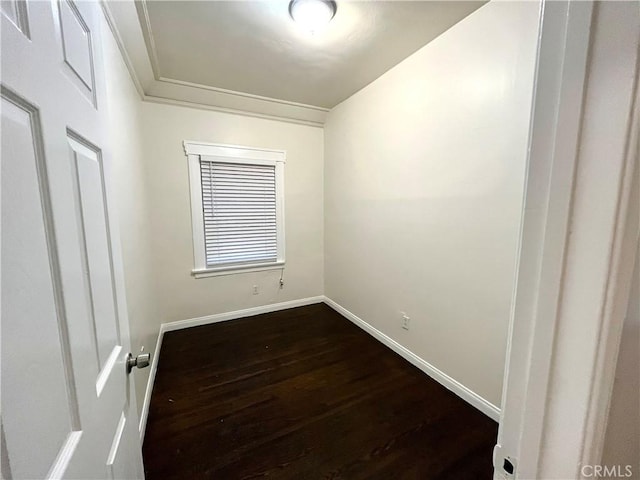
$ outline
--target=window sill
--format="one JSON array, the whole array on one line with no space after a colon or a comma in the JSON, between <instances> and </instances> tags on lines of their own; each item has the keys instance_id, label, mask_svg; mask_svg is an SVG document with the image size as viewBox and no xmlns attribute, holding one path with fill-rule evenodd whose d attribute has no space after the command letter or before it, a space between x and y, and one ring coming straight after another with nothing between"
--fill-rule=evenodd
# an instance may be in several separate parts
<instances>
[{"instance_id":1,"label":"window sill","mask_svg":"<svg viewBox=\"0 0 640 480\"><path fill-rule=\"evenodd\" d=\"M197 269L192 270L192 274L196 279L217 276L237 274L273 270L281 269L285 266L285 261L279 261L274 263L262 264L235 265L231 266L213 268Z\"/></svg>"}]
</instances>

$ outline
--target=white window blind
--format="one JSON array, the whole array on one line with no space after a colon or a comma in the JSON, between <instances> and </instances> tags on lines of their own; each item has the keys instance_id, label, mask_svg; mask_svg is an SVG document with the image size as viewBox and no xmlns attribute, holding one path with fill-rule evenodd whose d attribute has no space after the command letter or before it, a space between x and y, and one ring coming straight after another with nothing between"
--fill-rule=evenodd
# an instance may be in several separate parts
<instances>
[{"instance_id":1,"label":"white window blind","mask_svg":"<svg viewBox=\"0 0 640 480\"><path fill-rule=\"evenodd\" d=\"M216 267L228 265L278 262L276 203L276 170L274 165L256 165L241 163L223 163L201 159L200 166L204 228L205 254L207 267Z\"/></svg>"}]
</instances>

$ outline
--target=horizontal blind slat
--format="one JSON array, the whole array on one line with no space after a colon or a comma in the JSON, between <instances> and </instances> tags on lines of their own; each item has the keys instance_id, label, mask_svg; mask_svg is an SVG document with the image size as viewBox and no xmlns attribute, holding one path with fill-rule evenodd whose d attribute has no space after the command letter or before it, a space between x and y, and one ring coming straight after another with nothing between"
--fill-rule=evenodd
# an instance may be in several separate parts
<instances>
[{"instance_id":1,"label":"horizontal blind slat","mask_svg":"<svg viewBox=\"0 0 640 480\"><path fill-rule=\"evenodd\" d=\"M206 161L202 163L207 163L210 165L204 169L208 171L225 172L236 172L244 174L253 173L251 172L260 173L270 173L273 167L265 165L237 164L227 164L215 162L206 162Z\"/></svg>"},{"instance_id":2,"label":"horizontal blind slat","mask_svg":"<svg viewBox=\"0 0 640 480\"><path fill-rule=\"evenodd\" d=\"M209 219L210 222L222 221L227 220L235 220L241 222L244 220L256 222L268 222L269 220L276 221L275 215L270 215L260 216L259 214L251 213L235 213L225 213L215 214L211 213L206 215L205 220Z\"/></svg>"},{"instance_id":3,"label":"horizontal blind slat","mask_svg":"<svg viewBox=\"0 0 640 480\"><path fill-rule=\"evenodd\" d=\"M217 226L213 225L209 226L205 226L205 229L208 234L212 235L216 234L221 235L235 234L237 235L248 234L263 235L276 233L277 228L275 224L269 225L238 225L230 224L223 226Z\"/></svg>"},{"instance_id":4,"label":"horizontal blind slat","mask_svg":"<svg viewBox=\"0 0 640 480\"><path fill-rule=\"evenodd\" d=\"M206 244L212 246L210 247L214 249L219 248L237 248L235 249L245 248L249 249L254 248L263 248L265 249L272 246L274 243L270 239L265 241L264 239L244 239L240 242L236 239L219 239L207 239Z\"/></svg>"},{"instance_id":5,"label":"horizontal blind slat","mask_svg":"<svg viewBox=\"0 0 640 480\"><path fill-rule=\"evenodd\" d=\"M242 237L212 237L214 238L209 238L205 241L214 245L227 245L234 244L234 245L238 243L238 239L242 239ZM265 243L265 238L259 237L252 237L244 238L243 241L248 245L258 244L263 245L268 244L275 243L275 236L273 237L267 237L266 241Z\"/></svg>"},{"instance_id":6,"label":"horizontal blind slat","mask_svg":"<svg viewBox=\"0 0 640 480\"><path fill-rule=\"evenodd\" d=\"M263 258L277 258L276 252L272 250L273 251L248 251L244 252L240 251L213 252L206 256L208 259L225 258Z\"/></svg>"},{"instance_id":7,"label":"horizontal blind slat","mask_svg":"<svg viewBox=\"0 0 640 480\"><path fill-rule=\"evenodd\" d=\"M223 204L215 203L213 209L214 214L221 212L236 212L240 213L247 212L272 212L272 207L266 203L262 204L251 205L245 204L239 205Z\"/></svg>"},{"instance_id":8,"label":"horizontal blind slat","mask_svg":"<svg viewBox=\"0 0 640 480\"><path fill-rule=\"evenodd\" d=\"M210 256L215 256L219 257L224 256L249 256L256 257L256 256L269 258L277 255L277 251L275 249L269 250L260 249L246 250L242 250L224 249L222 250L211 250Z\"/></svg>"},{"instance_id":9,"label":"horizontal blind slat","mask_svg":"<svg viewBox=\"0 0 640 480\"><path fill-rule=\"evenodd\" d=\"M215 224L212 221L209 225L205 225L205 228L216 228L216 227L229 229L232 228L239 228L258 229L262 227L267 228L276 228L276 222L254 221L248 221L240 222L234 219L221 219L219 218Z\"/></svg>"},{"instance_id":10,"label":"horizontal blind slat","mask_svg":"<svg viewBox=\"0 0 640 480\"><path fill-rule=\"evenodd\" d=\"M248 255L222 255L220 256L215 256L207 257L207 263L210 265L216 265L234 263L253 263L257 261L265 262L276 262L278 258L274 255L269 256L259 255L250 256Z\"/></svg>"},{"instance_id":11,"label":"horizontal blind slat","mask_svg":"<svg viewBox=\"0 0 640 480\"><path fill-rule=\"evenodd\" d=\"M217 188L217 194L224 195L243 196L252 197L259 196L267 198L275 194L275 188L267 189L263 188L243 187L232 187L228 188ZM204 196L209 196L210 192L204 191L203 190Z\"/></svg>"},{"instance_id":12,"label":"horizontal blind slat","mask_svg":"<svg viewBox=\"0 0 640 480\"><path fill-rule=\"evenodd\" d=\"M221 176L216 176L210 180L213 186L217 186L224 187L230 185L254 186L259 187L271 187L275 186L275 182L271 179L272 180L263 180L256 178L244 178L237 176L231 176L227 177Z\"/></svg>"},{"instance_id":13,"label":"horizontal blind slat","mask_svg":"<svg viewBox=\"0 0 640 480\"><path fill-rule=\"evenodd\" d=\"M255 169L243 168L245 169L235 168L215 168L207 170L203 170L204 175L205 174L217 176L218 175L236 176L249 177L258 177L271 178L271 171L273 167L267 167L261 170Z\"/></svg>"}]
</instances>

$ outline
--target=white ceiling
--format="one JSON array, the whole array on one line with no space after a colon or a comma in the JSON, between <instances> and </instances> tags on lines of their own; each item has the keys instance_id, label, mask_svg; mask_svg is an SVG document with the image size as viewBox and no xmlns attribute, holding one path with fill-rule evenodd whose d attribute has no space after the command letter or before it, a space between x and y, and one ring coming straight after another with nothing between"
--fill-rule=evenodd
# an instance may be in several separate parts
<instances>
[{"instance_id":1,"label":"white ceiling","mask_svg":"<svg viewBox=\"0 0 640 480\"><path fill-rule=\"evenodd\" d=\"M158 1L140 3L137 8L155 80L179 85L184 89L194 87L215 90L219 89L274 99L329 109L344 100L481 6L486 2L440 1L337 1L338 6L336 15L325 31L312 35L302 31L288 16L288 1L272 0L268 1Z\"/></svg>"}]
</instances>

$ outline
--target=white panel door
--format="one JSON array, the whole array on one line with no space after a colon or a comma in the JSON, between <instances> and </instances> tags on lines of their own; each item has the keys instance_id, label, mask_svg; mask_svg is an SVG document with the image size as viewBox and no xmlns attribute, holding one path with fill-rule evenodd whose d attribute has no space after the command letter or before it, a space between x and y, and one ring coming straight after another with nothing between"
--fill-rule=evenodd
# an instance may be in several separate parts
<instances>
[{"instance_id":1,"label":"white panel door","mask_svg":"<svg viewBox=\"0 0 640 480\"><path fill-rule=\"evenodd\" d=\"M106 111L100 42L100 8L97 2L1 1L1 31L1 259L1 403L2 477L16 479L65 478L71 479L144 478L132 382L125 369L129 340L120 257L109 187L109 159L105 129Z\"/></svg>"}]
</instances>

